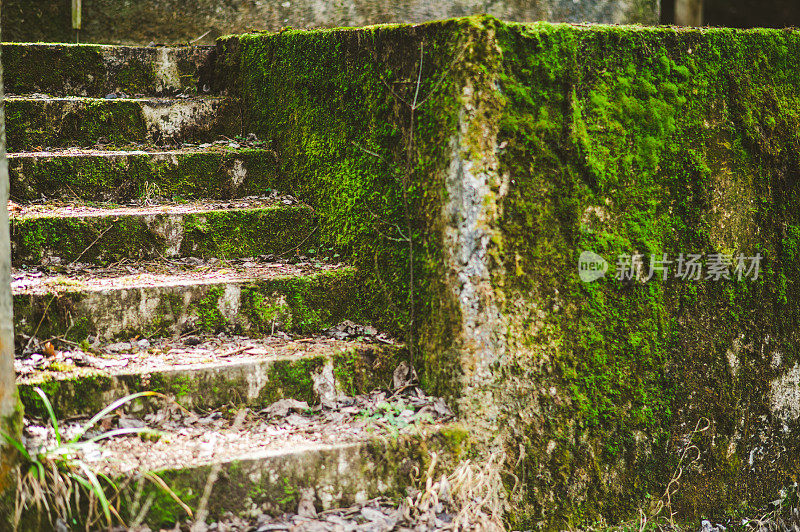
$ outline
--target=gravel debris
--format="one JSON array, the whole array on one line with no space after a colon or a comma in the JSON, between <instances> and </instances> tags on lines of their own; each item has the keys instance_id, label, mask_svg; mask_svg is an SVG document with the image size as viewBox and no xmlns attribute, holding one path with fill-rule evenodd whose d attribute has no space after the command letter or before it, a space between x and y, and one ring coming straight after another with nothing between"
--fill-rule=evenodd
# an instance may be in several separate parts
<instances>
[{"instance_id":1,"label":"gravel debris","mask_svg":"<svg viewBox=\"0 0 800 532\"><path fill-rule=\"evenodd\" d=\"M165 285L246 282L293 276L307 275L311 273L341 269L345 264L324 262L317 258L300 255L284 258L271 254L255 257L248 257L224 260L215 258L205 259L190 257L152 261L140 261L124 260L108 266L99 266L83 263L12 268L12 290L15 294L86 290L95 290Z\"/></svg>"}]
</instances>

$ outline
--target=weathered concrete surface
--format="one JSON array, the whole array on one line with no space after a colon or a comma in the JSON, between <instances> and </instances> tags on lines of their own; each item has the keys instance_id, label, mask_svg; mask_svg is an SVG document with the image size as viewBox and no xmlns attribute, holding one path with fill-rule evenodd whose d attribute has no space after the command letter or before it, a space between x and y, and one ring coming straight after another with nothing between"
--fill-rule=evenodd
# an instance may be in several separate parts
<instances>
[{"instance_id":1,"label":"weathered concrete surface","mask_svg":"<svg viewBox=\"0 0 800 532\"><path fill-rule=\"evenodd\" d=\"M420 471L426 471L430 464L432 451L438 454L440 464L457 459L461 451L459 443L452 441L451 432L462 433L463 429L449 425L432 425L413 435L404 434L395 440L379 436L348 442L294 444L282 449L254 451L250 454L214 463L198 459L182 468L158 471L159 476L191 507L196 509L212 471L216 469L220 473L211 493L207 510L213 520L232 508L242 510L255 507L275 516L285 512L296 512L300 498L306 496L318 511L357 504L379 496L398 497L403 495ZM170 525L185 513L167 495L148 486L146 490L157 497L146 522L155 527Z\"/></svg>"},{"instance_id":2,"label":"weathered concrete surface","mask_svg":"<svg viewBox=\"0 0 800 532\"><path fill-rule=\"evenodd\" d=\"M111 93L124 93L131 96L142 95L151 96L181 93L194 94L204 94L202 76L208 65L211 48L198 46L174 48L162 47L118 47L91 45L51 44L21 44L3 43L4 66L8 80L6 86L7 94L19 95L37 93L56 95L103 97Z\"/></svg>"},{"instance_id":3,"label":"weathered concrete surface","mask_svg":"<svg viewBox=\"0 0 800 532\"><path fill-rule=\"evenodd\" d=\"M262 349L226 356L224 345L219 353L206 355L207 362L151 364L147 361L133 362L121 369L60 368L62 371L43 371L18 378L19 392L28 415L46 419L47 413L33 388L40 387L46 392L59 419L78 417L91 417L107 405L130 394L143 391L153 391L164 394L185 407L197 411L212 411L228 406L246 406L257 411L281 399L290 398L316 405L336 394L354 395L393 387L392 373L406 356L402 347L351 342L312 342L292 343L276 349ZM165 406L161 398L135 402L125 408L140 415L151 408ZM134 354L128 359L137 360L140 355ZM114 356L116 360L127 358ZM265 354L255 354L257 350Z\"/></svg>"},{"instance_id":4,"label":"weathered concrete surface","mask_svg":"<svg viewBox=\"0 0 800 532\"><path fill-rule=\"evenodd\" d=\"M302 253L318 244L314 238L316 221L313 209L304 205L286 206L254 203L243 208L231 208L229 204L202 204L131 208L84 208L72 213L69 208L51 208L35 215L11 216L13 266L67 264L77 260L85 263L108 264L124 259L137 260L157 260L162 258L193 257L226 259L292 252Z\"/></svg>"},{"instance_id":5,"label":"weathered concrete surface","mask_svg":"<svg viewBox=\"0 0 800 532\"><path fill-rule=\"evenodd\" d=\"M348 0L336 3L323 0L200 0L192 2L181 0L150 0L139 2L120 0L83 0L82 42L146 44L152 41L159 43L186 43L207 34L203 41L208 43L221 35L263 30L276 31L284 27L305 28L359 26L382 23L418 22L485 13L507 20L526 22L536 21L657 24L659 19L659 0L459 0L436 2L425 0L405 0L401 2L385 2L381 0ZM26 0L5 0L3 24L8 41L24 41L75 42L68 4L61 0L39 0L33 5Z\"/></svg>"},{"instance_id":6,"label":"weathered concrete surface","mask_svg":"<svg viewBox=\"0 0 800 532\"><path fill-rule=\"evenodd\" d=\"M235 121L225 109L225 102L218 98L170 99L106 99L67 97L48 98L14 97L6 100L6 110L9 121L8 134L8 150L13 151L35 151L55 147L92 146L99 142L119 146L125 146L131 143L147 143L160 145L183 142L209 142L217 139L218 135L234 136L240 132L230 121Z\"/></svg>"},{"instance_id":7,"label":"weathered concrete surface","mask_svg":"<svg viewBox=\"0 0 800 532\"><path fill-rule=\"evenodd\" d=\"M683 518L692 519L713 511L761 505L778 498L780 488L792 485L800 452L800 405L797 392L800 209L797 205L800 81L794 59L800 55L800 31L688 30L505 23L478 17L412 27L393 26L323 32L296 31L232 38L218 44L247 104L246 128L272 137L283 174L321 216L321 238L350 245L359 268L376 272L372 287L384 297L385 320L406 328L412 317L424 384L456 401L460 415L489 448L503 448L521 461L515 473L524 486L511 517L517 527L564 529L594 519L620 520L633 517L646 500L659 500L689 440L700 448L700 462L685 470L671 505ZM765 264L757 280L714 279L635 282L611 277L591 284L581 282L576 266L583 250L601 253L614 265L619 254L761 253ZM415 314L410 312L408 230L413 234ZM415 138L409 148L409 114L416 97Z\"/></svg>"},{"instance_id":8,"label":"weathered concrete surface","mask_svg":"<svg viewBox=\"0 0 800 532\"><path fill-rule=\"evenodd\" d=\"M49 199L55 200L76 199L90 201L124 203L145 198L154 192L167 198L179 197L187 199L226 199L249 196L257 196L277 187L279 179L275 172L275 153L261 149L233 148L224 146L219 148L160 151L153 152L131 151L76 150L49 152L34 152L10 154L9 165L11 196L14 201L21 203Z\"/></svg>"},{"instance_id":9,"label":"weathered concrete surface","mask_svg":"<svg viewBox=\"0 0 800 532\"><path fill-rule=\"evenodd\" d=\"M251 267L245 274L221 267L211 268L207 271L154 275L141 274L103 278L72 279L54 276L14 290L14 306L17 343L24 345L33 334L42 339L62 336L80 342L91 334L105 341L123 338L178 335L190 331L217 332L222 330L259 335L278 330L313 332L332 327L345 318L359 319L361 306L356 273L350 268L342 268L306 275L281 272L281 265L263 268Z\"/></svg>"}]
</instances>

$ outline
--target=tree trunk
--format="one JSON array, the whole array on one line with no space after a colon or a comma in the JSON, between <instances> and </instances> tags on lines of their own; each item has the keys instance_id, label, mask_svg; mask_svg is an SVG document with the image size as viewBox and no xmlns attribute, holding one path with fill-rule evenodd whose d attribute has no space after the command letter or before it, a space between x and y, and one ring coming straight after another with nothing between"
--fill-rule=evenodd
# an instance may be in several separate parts
<instances>
[{"instance_id":1,"label":"tree trunk","mask_svg":"<svg viewBox=\"0 0 800 532\"><path fill-rule=\"evenodd\" d=\"M15 383L13 317L11 287L11 255L8 207L9 189L8 164L6 155L5 104L2 77L2 61L0 57L0 430L12 437L20 437L22 409L19 403ZM0 529L9 530L7 525L13 514L10 510L13 506L15 488L14 467L17 453L0 437ZM0 10L3 8L0 0Z\"/></svg>"},{"instance_id":2,"label":"tree trunk","mask_svg":"<svg viewBox=\"0 0 800 532\"><path fill-rule=\"evenodd\" d=\"M703 0L676 0L675 5L675 24L681 26L689 26L698 27L703 25Z\"/></svg>"}]
</instances>

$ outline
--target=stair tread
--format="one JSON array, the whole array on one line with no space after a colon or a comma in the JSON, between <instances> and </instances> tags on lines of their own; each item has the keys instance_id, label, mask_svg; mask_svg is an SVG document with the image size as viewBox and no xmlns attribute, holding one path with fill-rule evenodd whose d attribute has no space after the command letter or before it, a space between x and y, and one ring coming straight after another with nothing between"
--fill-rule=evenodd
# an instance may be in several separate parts
<instances>
[{"instance_id":1,"label":"stair tread","mask_svg":"<svg viewBox=\"0 0 800 532\"><path fill-rule=\"evenodd\" d=\"M101 375L106 376L138 375L171 372L208 371L240 366L256 366L267 362L294 361L332 355L349 350L361 350L373 347L391 345L400 348L398 344L382 335L373 336L378 343L348 339L338 339L325 335L316 335L304 338L293 339L283 333L262 338L240 337L220 337L212 335L191 336L190 343L201 342L190 346L184 339L161 338L149 339L141 346L136 340L108 343L93 348L89 354L77 346L70 351L60 351L51 357L45 357L33 355L16 359L17 384L22 386L54 381L65 381Z\"/></svg>"},{"instance_id":2,"label":"stair tread","mask_svg":"<svg viewBox=\"0 0 800 532\"><path fill-rule=\"evenodd\" d=\"M224 140L200 145L189 145L171 149L160 146L141 144L137 144L128 148L124 146L116 146L112 149L86 148L82 147L56 148L43 151L21 151L6 154L9 159L68 157L112 157L145 155L146 156L163 156L207 153L212 154L234 154L242 152L263 152L268 151L259 146L251 146L237 142ZM231 143L236 143L237 147L230 147Z\"/></svg>"},{"instance_id":3,"label":"stair tread","mask_svg":"<svg viewBox=\"0 0 800 532\"><path fill-rule=\"evenodd\" d=\"M185 202L162 202L157 204L125 206L115 205L100 206L81 203L67 203L63 202L36 204L14 204L10 206L10 217L15 220L23 220L35 218L83 218L133 216L147 216L163 214L175 215L205 213L220 211L238 211L271 209L292 206L300 206L305 205L290 196L273 197L250 197L226 200L209 200Z\"/></svg>"},{"instance_id":4,"label":"stair tread","mask_svg":"<svg viewBox=\"0 0 800 532\"><path fill-rule=\"evenodd\" d=\"M118 44L88 43L69 43L47 42L29 42L15 41L13 42L2 42L2 47L34 48L59 50L62 49L72 49L76 50L87 49L115 50L122 51L130 50L133 51L145 51L150 52L163 51L206 50L210 51L214 49L214 45L172 45L142 46Z\"/></svg>"},{"instance_id":5,"label":"stair tread","mask_svg":"<svg viewBox=\"0 0 800 532\"><path fill-rule=\"evenodd\" d=\"M195 260L196 264L186 259L124 263L106 267L83 266L67 269L62 273L53 273L51 269L12 269L12 290L14 294L37 294L88 291L122 290L135 288L185 286L213 284L238 284L311 275L326 272L345 270L351 268L341 263L302 262L296 264L253 258L249 259L216 260Z\"/></svg>"},{"instance_id":6,"label":"stair tread","mask_svg":"<svg viewBox=\"0 0 800 532\"><path fill-rule=\"evenodd\" d=\"M331 408L317 408L311 411L297 407L287 412L256 414L249 412L238 420L214 416L203 417L176 407L163 409L144 416L140 423L164 433L158 441L148 441L135 437L122 437L106 440L89 460L94 460L108 475L117 476L136 471L140 472L200 467L212 464L263 460L279 457L289 458L300 454L311 455L339 448L355 448L376 440L400 436L419 437L420 433L438 431L445 427L452 414L441 399L412 390L409 394L393 396L388 390L355 397L341 397L328 403ZM43 434L41 428L31 431L29 426L28 433ZM71 423L61 425L68 434ZM339 473L349 474L347 468Z\"/></svg>"},{"instance_id":7,"label":"stair tread","mask_svg":"<svg viewBox=\"0 0 800 532\"><path fill-rule=\"evenodd\" d=\"M6 101L23 101L64 102L107 103L112 104L122 102L149 103L150 104L171 104L198 102L222 102L227 99L224 97L216 96L194 95L182 97L168 97L150 96L119 98L105 98L81 96L57 95L35 94L17 95L6 96Z\"/></svg>"}]
</instances>

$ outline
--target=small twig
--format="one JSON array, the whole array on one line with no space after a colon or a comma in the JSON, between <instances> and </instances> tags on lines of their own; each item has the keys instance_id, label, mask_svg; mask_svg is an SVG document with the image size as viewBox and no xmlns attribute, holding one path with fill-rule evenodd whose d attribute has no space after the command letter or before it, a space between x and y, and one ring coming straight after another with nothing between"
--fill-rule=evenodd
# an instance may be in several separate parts
<instances>
[{"instance_id":1,"label":"small twig","mask_svg":"<svg viewBox=\"0 0 800 532\"><path fill-rule=\"evenodd\" d=\"M422 72L423 68L424 52L424 40L420 44L420 59L418 75L412 109L416 109L417 107L418 97L421 84Z\"/></svg>"},{"instance_id":2,"label":"small twig","mask_svg":"<svg viewBox=\"0 0 800 532\"><path fill-rule=\"evenodd\" d=\"M145 473L145 477L163 490L174 500L175 500L189 516L189 517L193 517L193 513L190 507L187 506L174 492L157 474L152 472L147 472L149 473Z\"/></svg>"},{"instance_id":3,"label":"small twig","mask_svg":"<svg viewBox=\"0 0 800 532\"><path fill-rule=\"evenodd\" d=\"M53 301L55 300L57 296L53 295L48 303L45 308L42 316L39 321L36 328L27 343L23 351L27 351L30 347L31 343L34 341L50 307Z\"/></svg>"},{"instance_id":4,"label":"small twig","mask_svg":"<svg viewBox=\"0 0 800 532\"><path fill-rule=\"evenodd\" d=\"M298 245L293 248L284 251L276 254L279 257L281 257L300 248L319 228L318 224Z\"/></svg>"},{"instance_id":5,"label":"small twig","mask_svg":"<svg viewBox=\"0 0 800 532\"><path fill-rule=\"evenodd\" d=\"M382 82L392 94L393 96L410 107L411 106L404 98L397 94L394 90L382 76L380 78Z\"/></svg>"},{"instance_id":6,"label":"small twig","mask_svg":"<svg viewBox=\"0 0 800 532\"><path fill-rule=\"evenodd\" d=\"M90 245L79 254L77 258L70 262L69 265L73 265L90 249L109 231L115 226L117 220L114 220L111 225L102 232Z\"/></svg>"},{"instance_id":7,"label":"small twig","mask_svg":"<svg viewBox=\"0 0 800 532\"><path fill-rule=\"evenodd\" d=\"M669 513L669 520L671 528L675 528L674 518L676 514L672 508L672 496L677 492L680 487L680 480L684 472L684 462L690 451L697 452L696 457L685 465L690 466L699 461L701 457L701 452L699 448L690 442L694 436L707 430L711 427L711 423L709 419L705 417L701 417L697 422L695 428L689 435L688 445L683 449L677 465L672 477L668 483L664 493L655 510L652 514L652 517L656 517L666 508ZM701 422L705 425L701 429Z\"/></svg>"},{"instance_id":8,"label":"small twig","mask_svg":"<svg viewBox=\"0 0 800 532\"><path fill-rule=\"evenodd\" d=\"M57 341L65 343L76 347L80 347L80 344L77 343L69 340L65 339L63 335L58 335L60 336L55 336L47 340L45 340L45 343L50 342Z\"/></svg>"},{"instance_id":9,"label":"small twig","mask_svg":"<svg viewBox=\"0 0 800 532\"><path fill-rule=\"evenodd\" d=\"M191 329L178 336L178 339L184 338L192 335L197 333L198 331L197 327L193 329Z\"/></svg>"},{"instance_id":10,"label":"small twig","mask_svg":"<svg viewBox=\"0 0 800 532\"><path fill-rule=\"evenodd\" d=\"M200 41L201 40L208 35L213 31L210 29L199 37L193 40L189 41L189 44L193 44Z\"/></svg>"},{"instance_id":11,"label":"small twig","mask_svg":"<svg viewBox=\"0 0 800 532\"><path fill-rule=\"evenodd\" d=\"M218 356L223 357L227 357L232 356L246 352L255 348L255 346L245 346L247 347L243 347L231 350L220 355Z\"/></svg>"},{"instance_id":12,"label":"small twig","mask_svg":"<svg viewBox=\"0 0 800 532\"><path fill-rule=\"evenodd\" d=\"M379 228L375 227L374 228L380 235L392 241L399 242L407 243L409 241L409 237L405 235L400 227L396 224L391 223L386 221L382 219L370 209L368 205L365 204L365 207L369 213L373 216L374 219L379 220L386 224L394 227L400 234L402 238L393 237L381 231Z\"/></svg>"},{"instance_id":13,"label":"small twig","mask_svg":"<svg viewBox=\"0 0 800 532\"><path fill-rule=\"evenodd\" d=\"M376 152L370 150L364 147L353 141L351 141L351 144L368 154L377 158L384 162L384 163L389 164L387 160L382 156Z\"/></svg>"},{"instance_id":14,"label":"small twig","mask_svg":"<svg viewBox=\"0 0 800 532\"><path fill-rule=\"evenodd\" d=\"M453 60L450 65L445 71L440 74L439 78L428 93L416 106L418 108L422 107L436 92L443 81L444 81L445 77L456 63L461 60L467 49L467 45L464 45L458 55Z\"/></svg>"}]
</instances>

